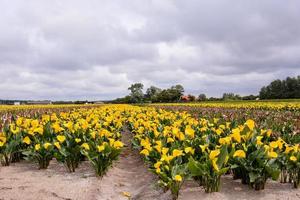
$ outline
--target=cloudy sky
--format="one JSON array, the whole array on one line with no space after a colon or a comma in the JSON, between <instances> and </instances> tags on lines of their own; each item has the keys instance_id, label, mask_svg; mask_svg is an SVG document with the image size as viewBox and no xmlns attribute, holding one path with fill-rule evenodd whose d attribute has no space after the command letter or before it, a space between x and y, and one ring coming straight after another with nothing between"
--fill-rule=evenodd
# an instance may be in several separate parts
<instances>
[{"instance_id":1,"label":"cloudy sky","mask_svg":"<svg viewBox=\"0 0 300 200\"><path fill-rule=\"evenodd\" d=\"M188 93L196 94L205 93L209 96L221 96L223 92L232 92L244 95L257 94L260 88L274 79L300 75L300 0L247 0L243 1L229 0L83 0L0 0L0 99L20 99L83 100L110 99L127 94L127 87L134 82L142 82L146 87L153 85L164 88L177 84L182 84Z\"/></svg>"}]
</instances>

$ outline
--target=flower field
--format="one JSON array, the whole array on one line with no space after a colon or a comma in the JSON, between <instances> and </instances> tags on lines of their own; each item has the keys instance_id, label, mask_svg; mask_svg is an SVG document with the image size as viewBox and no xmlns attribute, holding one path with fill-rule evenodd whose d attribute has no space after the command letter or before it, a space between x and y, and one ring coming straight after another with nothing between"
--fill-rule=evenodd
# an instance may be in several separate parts
<instances>
[{"instance_id":1,"label":"flower field","mask_svg":"<svg viewBox=\"0 0 300 200\"><path fill-rule=\"evenodd\" d=\"M158 103L152 105L158 105L181 106L191 107L212 108L227 108L242 109L240 108L247 109L256 109L277 110L292 110L299 111L300 109L300 104L299 100L291 101L293 100L287 101L289 100L285 101L218 101L214 101L208 102L210 101L198 103L183 103L185 104L179 103L173 103L163 104L165 103L160 104Z\"/></svg>"},{"instance_id":2,"label":"flower field","mask_svg":"<svg viewBox=\"0 0 300 200\"><path fill-rule=\"evenodd\" d=\"M7 115L5 109L1 109L3 117L0 134L0 153L2 165L8 167L11 163L15 163L25 159L34 162L39 169L46 169L51 161L56 160L65 166L67 172L73 172L80 168L80 163L88 161L93 168L96 176L103 177L110 170L126 145L121 140L124 131L129 131L131 135L132 151L138 151L140 156L148 168L157 178L158 185L165 191L171 192L172 199L177 199L183 184L187 181L196 182L206 193L219 192L223 175L230 176L235 179L255 190L263 190L269 179L281 182L277 184L289 184L291 188L298 188L300 183L300 157L299 134L299 104L293 103L293 106L265 106L249 107L245 106L229 107L202 107L195 105L159 105L142 107L129 105L110 105L83 107L45 107L41 109L34 109L30 108ZM286 118L281 118L276 113L282 114ZM129 199L131 194L124 193Z\"/></svg>"}]
</instances>

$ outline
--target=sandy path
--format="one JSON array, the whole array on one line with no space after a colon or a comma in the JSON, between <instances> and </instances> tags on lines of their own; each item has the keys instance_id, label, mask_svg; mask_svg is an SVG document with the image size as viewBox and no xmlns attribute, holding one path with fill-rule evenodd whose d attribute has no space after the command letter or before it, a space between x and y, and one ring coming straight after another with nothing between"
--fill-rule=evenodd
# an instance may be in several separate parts
<instances>
[{"instance_id":1,"label":"sandy path","mask_svg":"<svg viewBox=\"0 0 300 200\"><path fill-rule=\"evenodd\" d=\"M121 154L119 160L115 163L113 168L109 170L106 176L102 180L98 200L118 200L129 199L121 193L127 192L131 195L131 199L136 200L140 199L141 200L165 199L169 199L169 193L164 193L160 188L156 186L156 179L154 175L150 172L148 170L137 151L132 149L130 140L131 138L130 133L124 131L122 138L122 140L126 145Z\"/></svg>"}]
</instances>

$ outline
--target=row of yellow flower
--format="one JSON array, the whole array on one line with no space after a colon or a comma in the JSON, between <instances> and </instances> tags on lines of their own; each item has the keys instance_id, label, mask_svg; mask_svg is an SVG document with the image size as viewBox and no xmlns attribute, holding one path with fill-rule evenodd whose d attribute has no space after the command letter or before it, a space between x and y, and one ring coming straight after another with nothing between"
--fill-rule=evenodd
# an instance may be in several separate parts
<instances>
[{"instance_id":1,"label":"row of yellow flower","mask_svg":"<svg viewBox=\"0 0 300 200\"><path fill-rule=\"evenodd\" d=\"M271 177L276 180L280 173L287 173L296 188L299 184L300 172L300 149L299 144L289 144L281 139L276 137L271 130L261 130L257 129L254 121L250 119L245 122L245 124L237 125L217 119L210 121L202 118L198 119L193 118L190 114L183 112L173 112L151 108L137 108L129 114L128 122L131 131L135 134L133 144L137 147L150 165L151 170L159 176L161 185L167 189L171 189L175 199L178 195L179 189L182 183L186 179L193 178L209 192L218 191L220 183L220 177L222 174L232 172L235 178L241 178L243 183L251 185L258 190L263 188L266 182L267 178Z\"/></svg>"},{"instance_id":2,"label":"row of yellow flower","mask_svg":"<svg viewBox=\"0 0 300 200\"><path fill-rule=\"evenodd\" d=\"M16 121L5 126L0 134L0 155L2 155L2 160L3 164L7 165L16 158L24 156L24 154L26 159L36 160L39 164L39 168L47 168L51 159L55 157L59 161L65 164L70 171L75 171L80 161L86 158L90 160L94 167L98 175L102 176L110 165L112 161L116 159L123 144L120 140L120 132L123 126L125 119L122 112L119 107L104 107L85 109L81 108L68 112L61 112L60 114L52 113L51 115L45 114L36 119L32 118L19 117Z\"/></svg>"},{"instance_id":3,"label":"row of yellow flower","mask_svg":"<svg viewBox=\"0 0 300 200\"><path fill-rule=\"evenodd\" d=\"M234 108L241 109L239 108L248 109L260 109L281 110L300 110L300 101L248 101L233 101L229 102L219 101L221 102L211 101L213 102L208 102L188 103L164 103L150 104L153 106L161 106L165 105L170 106L184 106L195 107L222 108Z\"/></svg>"}]
</instances>

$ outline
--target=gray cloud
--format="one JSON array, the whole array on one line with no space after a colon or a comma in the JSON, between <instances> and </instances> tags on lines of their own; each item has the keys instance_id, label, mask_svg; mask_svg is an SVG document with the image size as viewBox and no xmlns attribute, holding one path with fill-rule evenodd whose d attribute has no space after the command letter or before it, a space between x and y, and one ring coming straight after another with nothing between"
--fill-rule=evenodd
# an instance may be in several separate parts
<instances>
[{"instance_id":1,"label":"gray cloud","mask_svg":"<svg viewBox=\"0 0 300 200\"><path fill-rule=\"evenodd\" d=\"M188 93L198 94L204 92L209 96L220 96L224 92L236 92L244 95L252 93L257 94L260 88L272 80L300 74L300 14L298 10L300 2L293 0L240 1L211 0L213 1L147 0L97 1L63 0L46 1L32 0L27 1L15 0L0 0L0 92L0 99L109 99L125 95L129 84L136 82L143 82L145 86L156 85L160 87L169 87L174 84L181 83Z\"/></svg>"}]
</instances>

